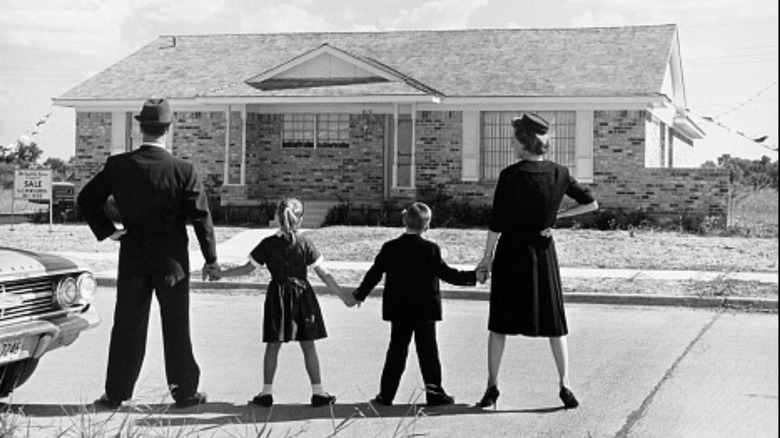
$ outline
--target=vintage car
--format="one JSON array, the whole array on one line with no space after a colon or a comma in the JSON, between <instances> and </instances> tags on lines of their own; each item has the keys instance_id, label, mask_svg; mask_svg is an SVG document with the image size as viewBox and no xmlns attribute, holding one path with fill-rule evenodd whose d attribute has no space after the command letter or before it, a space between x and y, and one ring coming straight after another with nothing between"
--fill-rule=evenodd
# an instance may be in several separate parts
<instances>
[{"instance_id":1,"label":"vintage car","mask_svg":"<svg viewBox=\"0 0 780 438\"><path fill-rule=\"evenodd\" d=\"M97 289L96 281L89 268L80 262L59 256L15 249L0 246L0 397L6 397L30 377L42 356L50 351L73 343L83 331L97 326L101 320L90 303Z\"/></svg>"}]
</instances>

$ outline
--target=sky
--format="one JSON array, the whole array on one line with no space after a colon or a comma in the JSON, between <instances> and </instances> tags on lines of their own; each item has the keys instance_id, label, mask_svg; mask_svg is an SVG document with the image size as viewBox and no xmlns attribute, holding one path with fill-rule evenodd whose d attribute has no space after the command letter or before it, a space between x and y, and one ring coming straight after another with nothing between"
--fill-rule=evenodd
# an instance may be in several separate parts
<instances>
[{"instance_id":1,"label":"sky","mask_svg":"<svg viewBox=\"0 0 780 438\"><path fill-rule=\"evenodd\" d=\"M47 156L66 160L75 154L75 110L52 106L52 100L162 35L232 34L294 32L425 30L594 27L661 24L673 23L678 26L688 110L698 125L708 134L705 140L696 142L693 166L725 154L754 160L765 155L777 160L778 124L778 6L775 0L406 0L397 1L339 0L0 0L0 145L10 145L20 138L34 140ZM768 135L763 145L751 140Z\"/></svg>"}]
</instances>

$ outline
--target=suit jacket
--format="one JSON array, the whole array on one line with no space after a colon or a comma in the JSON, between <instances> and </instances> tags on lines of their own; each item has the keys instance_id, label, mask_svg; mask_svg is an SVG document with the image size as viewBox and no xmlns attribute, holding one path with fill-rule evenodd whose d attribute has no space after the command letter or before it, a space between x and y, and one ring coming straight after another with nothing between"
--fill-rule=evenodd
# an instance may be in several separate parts
<instances>
[{"instance_id":1,"label":"suit jacket","mask_svg":"<svg viewBox=\"0 0 780 438\"><path fill-rule=\"evenodd\" d=\"M216 262L216 245L212 221L203 185L199 180L192 164L177 158L161 147L144 145L134 151L109 157L103 169L81 189L77 199L80 211L98 240L102 240L118 230L103 209L110 195L114 197L123 225L127 232L121 239L119 263L121 268L140 273L158 273L176 281L189 275L188 239L185 221L191 220L206 263Z\"/></svg>"},{"instance_id":2,"label":"suit jacket","mask_svg":"<svg viewBox=\"0 0 780 438\"><path fill-rule=\"evenodd\" d=\"M452 284L461 285L476 285L476 271L461 271L450 267L442 260L440 249L436 244L425 239L421 235L408 233L384 244L380 252L358 288L354 291L354 297L359 301L363 301L386 273L383 297L383 320L416 323L431 321L438 321L442 319L442 311L439 279Z\"/></svg>"}]
</instances>

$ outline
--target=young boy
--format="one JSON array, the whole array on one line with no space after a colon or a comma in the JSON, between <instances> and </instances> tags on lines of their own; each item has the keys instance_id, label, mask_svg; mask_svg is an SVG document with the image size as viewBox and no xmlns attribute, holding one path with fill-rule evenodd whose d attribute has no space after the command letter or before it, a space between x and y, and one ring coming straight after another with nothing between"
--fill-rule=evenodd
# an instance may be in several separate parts
<instances>
[{"instance_id":1,"label":"young boy","mask_svg":"<svg viewBox=\"0 0 780 438\"><path fill-rule=\"evenodd\" d=\"M406 364L409 343L414 335L417 354L425 386L427 404L431 406L454 404L454 399L443 390L441 383L441 368L436 337L436 322L442 320L442 312L439 279L458 285L475 285L477 276L475 271L459 271L448 266L442 259L438 245L423 238L422 234L428 229L432 215L430 208L425 204L416 202L403 212L403 220L407 230L402 236L385 243L360 285L352 294L359 303L363 301L385 274L386 275L382 306L383 320L391 322L391 337L381 378L380 391L372 402L386 406L392 405Z\"/></svg>"}]
</instances>

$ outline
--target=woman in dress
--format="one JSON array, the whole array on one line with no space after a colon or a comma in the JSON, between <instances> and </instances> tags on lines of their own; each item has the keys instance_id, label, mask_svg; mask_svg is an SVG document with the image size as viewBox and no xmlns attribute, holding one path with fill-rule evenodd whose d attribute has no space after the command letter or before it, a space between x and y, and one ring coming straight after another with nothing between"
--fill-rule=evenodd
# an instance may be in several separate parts
<instances>
[{"instance_id":1,"label":"woman in dress","mask_svg":"<svg viewBox=\"0 0 780 438\"><path fill-rule=\"evenodd\" d=\"M597 210L598 206L588 189L578 184L565 167L544 159L550 147L548 137L549 124L537 114L527 114L512 120L514 130L513 147L518 161L502 170L495 192L484 256L478 267L489 269L492 275L489 318L488 363L488 380L486 393L478 403L480 407L495 407L499 395L498 376L507 335L519 335L548 338L559 375L559 395L566 408L574 408L579 405L569 382L567 335L568 331L563 302L559 268L551 228L557 219ZM564 195L574 198L577 204L559 212Z\"/></svg>"}]
</instances>

